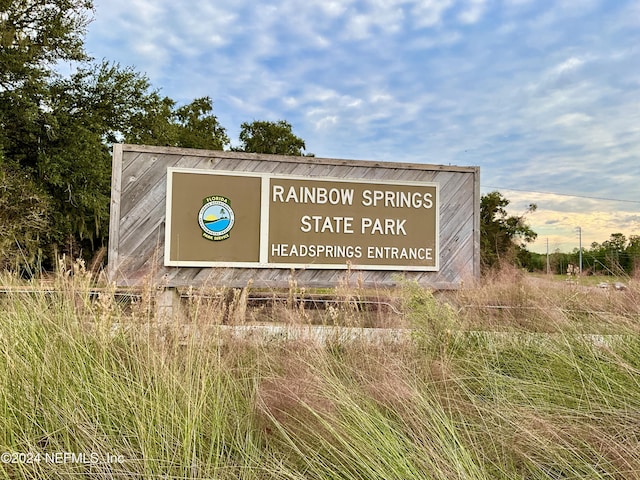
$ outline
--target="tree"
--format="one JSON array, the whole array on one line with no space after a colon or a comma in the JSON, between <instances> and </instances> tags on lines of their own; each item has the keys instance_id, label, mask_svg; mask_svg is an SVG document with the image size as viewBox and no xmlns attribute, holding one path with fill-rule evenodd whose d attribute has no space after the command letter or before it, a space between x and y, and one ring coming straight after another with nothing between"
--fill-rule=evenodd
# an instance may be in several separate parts
<instances>
[{"instance_id":1,"label":"tree","mask_svg":"<svg viewBox=\"0 0 640 480\"><path fill-rule=\"evenodd\" d=\"M59 246L67 245L70 254L77 255L82 251L89 256L95 248L105 244L108 230L111 164L109 143L114 140L127 122L126 112L133 110L144 100L148 82L137 74L104 63L98 66L80 69L68 79L54 77L48 82L26 83L13 91L3 92L5 101L0 107L0 121L3 125L2 145L4 154L4 169L8 191L25 186L37 193L38 205L45 205L49 208L44 217L49 221L27 224L34 231L20 230L14 239L23 251L22 258L28 263L41 263L46 267L52 265ZM5 197L5 203L10 210L18 210L26 205L17 198ZM36 246L32 241L33 237L39 239Z\"/></svg>"},{"instance_id":2,"label":"tree","mask_svg":"<svg viewBox=\"0 0 640 480\"><path fill-rule=\"evenodd\" d=\"M41 179L46 175L46 144L55 134L53 129L58 125L49 100L50 84L57 76L54 66L61 61L84 61L88 59L83 47L83 37L90 18L93 5L92 0L0 0L0 185L0 203L2 207L0 226L3 232L0 261L3 265L16 267L20 264L34 264L51 234L54 221L51 214L55 211L50 193Z\"/></svg>"},{"instance_id":3,"label":"tree","mask_svg":"<svg viewBox=\"0 0 640 480\"><path fill-rule=\"evenodd\" d=\"M614 233L610 235L609 240L605 241L602 245L606 252L609 260L610 268L617 273L623 273L629 270L624 253L627 245L627 240L624 234L620 233Z\"/></svg>"},{"instance_id":4,"label":"tree","mask_svg":"<svg viewBox=\"0 0 640 480\"><path fill-rule=\"evenodd\" d=\"M536 204L530 204L525 213L519 216L509 215L505 209L511 202L496 191L495 191L481 197L480 227L481 231L481 261L484 268L500 266L503 261L516 262L520 253L521 257L526 251L525 245L536 239L537 235L525 222L525 215L536 210Z\"/></svg>"},{"instance_id":5,"label":"tree","mask_svg":"<svg viewBox=\"0 0 640 480\"><path fill-rule=\"evenodd\" d=\"M112 143L120 142L222 150L230 144L225 130L212 113L213 105L209 97L199 98L184 106L152 89L147 78L132 69L105 62L93 64L84 50L84 34L92 16L93 0L0 0L0 228L3 234L0 244L0 264L14 268L27 265L53 266L56 254L65 250L74 257L81 254L87 258L107 242L109 210ZM244 151L301 155L305 147L304 141L293 134L290 123L280 121L243 124L241 138ZM76 72L65 78L57 73L54 66L62 61L73 63Z\"/></svg>"},{"instance_id":6,"label":"tree","mask_svg":"<svg viewBox=\"0 0 640 480\"><path fill-rule=\"evenodd\" d=\"M51 210L48 197L31 179L10 167L5 165L0 172L0 229L2 233L0 237L0 268L5 269L17 270L22 266L36 263L41 234L50 228L49 214Z\"/></svg>"},{"instance_id":7,"label":"tree","mask_svg":"<svg viewBox=\"0 0 640 480\"><path fill-rule=\"evenodd\" d=\"M630 273L634 273L637 275L640 271L640 235L631 235L629 238L629 242L626 249L626 252L628 256L630 265Z\"/></svg>"},{"instance_id":8,"label":"tree","mask_svg":"<svg viewBox=\"0 0 640 480\"><path fill-rule=\"evenodd\" d=\"M291 125L283 119L276 122L264 121L255 121L251 123L244 122L241 126L241 131L238 137L242 143L240 147L234 148L234 150L252 153L260 153L297 156L302 156L305 149L305 141L293 134Z\"/></svg>"},{"instance_id":9,"label":"tree","mask_svg":"<svg viewBox=\"0 0 640 480\"><path fill-rule=\"evenodd\" d=\"M84 49L84 36L93 7L93 0L0 0L0 91L10 91L36 81L42 81L54 73L51 66L60 61L82 61L88 59Z\"/></svg>"},{"instance_id":10,"label":"tree","mask_svg":"<svg viewBox=\"0 0 640 480\"><path fill-rule=\"evenodd\" d=\"M0 122L3 126L2 133L3 171L14 172L4 176L6 186L0 203L14 213L27 205L6 193L21 188L36 192L31 197L40 211L45 205L48 209L41 222L30 222L14 232L15 246L25 252L20 256L25 262L41 264L46 268L54 265L55 255L65 251L74 257L80 255L90 258L96 249L106 245L108 233L112 143L132 139L143 139L148 143L200 148L222 148L228 141L225 131L210 112L212 107L209 98L198 99L186 106L175 109L175 102L152 91L147 78L131 69L103 62L102 64L81 66L68 78L54 77L48 83L26 84L11 92L3 92L6 101L0 105ZM0 252L7 259L9 250L5 247ZM2 218L14 218L14 214Z\"/></svg>"},{"instance_id":11,"label":"tree","mask_svg":"<svg viewBox=\"0 0 640 480\"><path fill-rule=\"evenodd\" d=\"M148 97L146 106L131 116L130 127L124 136L127 143L221 150L230 143L225 128L220 125L216 116L212 115L213 105L210 97L204 97L193 100L190 104L176 108L176 102L167 97L162 98L155 92Z\"/></svg>"},{"instance_id":12,"label":"tree","mask_svg":"<svg viewBox=\"0 0 640 480\"><path fill-rule=\"evenodd\" d=\"M4 151L4 158L11 161L16 159L7 148L7 131L16 123L23 126L21 141L26 142L17 154L20 161L26 149L31 149L31 157L35 152L38 132L31 126L43 116L42 101L46 94L48 80L56 75L53 66L60 61L84 61L88 58L83 47L83 39L93 6L92 0L0 0L0 150Z\"/></svg>"},{"instance_id":13,"label":"tree","mask_svg":"<svg viewBox=\"0 0 640 480\"><path fill-rule=\"evenodd\" d=\"M609 239L600 244L593 242L588 253L595 265L594 271L602 269L605 274L627 274L632 272L634 267L633 251L636 247L637 237L631 236L629 244L624 234L620 233L612 233Z\"/></svg>"}]
</instances>

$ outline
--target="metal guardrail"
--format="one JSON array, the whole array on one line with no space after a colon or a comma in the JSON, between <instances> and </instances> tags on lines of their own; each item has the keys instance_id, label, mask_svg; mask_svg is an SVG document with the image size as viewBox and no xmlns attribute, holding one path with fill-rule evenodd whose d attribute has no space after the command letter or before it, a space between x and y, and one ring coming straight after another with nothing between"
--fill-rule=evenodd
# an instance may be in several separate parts
<instances>
[{"instance_id":1,"label":"metal guardrail","mask_svg":"<svg viewBox=\"0 0 640 480\"><path fill-rule=\"evenodd\" d=\"M327 295L305 294L304 295L283 293L272 293L270 294L251 294L247 295L246 300L248 304L257 304L282 303L291 302L297 306L302 305L306 307L317 308L325 308L331 305L352 305L362 310L371 309L386 308L397 315L404 315L392 302L392 299L380 299L368 296L361 297L353 296L344 296L346 297ZM193 296L208 298L221 298L221 295L216 295L198 294L193 295L182 293L180 298L189 298Z\"/></svg>"},{"instance_id":2,"label":"metal guardrail","mask_svg":"<svg viewBox=\"0 0 640 480\"><path fill-rule=\"evenodd\" d=\"M249 294L246 298L247 303L260 305L272 303L283 303L291 301L296 305L302 304L308 308L325 308L330 305L352 305L362 310L385 308L397 315L405 314L392 303L394 299L380 299L368 296L362 297L344 297L327 295L303 294L274 293L267 294ZM75 289L68 289L52 286L0 286L0 294L60 294L72 291L88 293L90 299L95 299L101 294L111 294L115 297L137 299L143 296L141 289L115 289L103 287L92 287L85 290ZM216 298L224 301L225 294L209 294L196 292L192 294L180 293L182 299L197 297L198 298Z\"/></svg>"},{"instance_id":3,"label":"metal guardrail","mask_svg":"<svg viewBox=\"0 0 640 480\"><path fill-rule=\"evenodd\" d=\"M105 293L114 295L116 297L141 298L143 294L136 290L119 289L115 290L107 288L95 287L87 289L68 289L50 286L41 286L37 287L25 286L0 286L0 295L21 294L29 294L33 295L40 294L50 295L67 293L72 292L83 293L87 293L91 299L97 298L101 294Z\"/></svg>"},{"instance_id":4,"label":"metal guardrail","mask_svg":"<svg viewBox=\"0 0 640 480\"><path fill-rule=\"evenodd\" d=\"M509 310L519 310L542 311L554 311L563 313L578 314L607 315L612 315L612 314L629 318L636 318L640 317L640 313L629 313L606 311L571 309L566 309L558 307L519 306L493 305L463 305L458 308L458 313L459 313L466 309Z\"/></svg>"},{"instance_id":5,"label":"metal guardrail","mask_svg":"<svg viewBox=\"0 0 640 480\"><path fill-rule=\"evenodd\" d=\"M294 294L273 292L268 294L250 294L246 296L247 303L261 305L273 303L281 303L292 302L297 306L302 305L306 308L326 308L331 305L352 305L362 310L368 310L385 308L394 314L401 316L405 314L394 305L395 298L384 299L368 296L359 297L355 296L334 296L327 294ZM68 293L72 291L87 293L91 299L97 299L100 294L111 294L115 297L123 299L138 299L143 297L142 289L117 289L102 287L92 287L85 290L75 289L68 289L52 286L0 286L0 294L55 294ZM629 313L573 309L565 309L557 307L505 305L491 305L468 304L456 307L458 314L467 309L504 310L556 311L565 314L617 315L628 318L635 319L640 318L640 313ZM207 298L224 300L225 294L208 294L195 291L194 294L180 293L181 299L192 298Z\"/></svg>"}]
</instances>

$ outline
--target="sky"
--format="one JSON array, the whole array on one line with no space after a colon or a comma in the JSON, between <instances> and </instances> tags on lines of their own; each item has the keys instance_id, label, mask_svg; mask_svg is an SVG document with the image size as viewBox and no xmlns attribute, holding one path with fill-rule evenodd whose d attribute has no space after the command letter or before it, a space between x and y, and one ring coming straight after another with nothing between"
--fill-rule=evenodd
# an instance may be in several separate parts
<instances>
[{"instance_id":1,"label":"sky","mask_svg":"<svg viewBox=\"0 0 640 480\"><path fill-rule=\"evenodd\" d=\"M306 151L318 157L481 167L481 194L497 190L510 201L509 214L522 215L533 202L538 208L525 219L539 237L529 250L570 252L580 244L588 249L592 242L602 243L614 232L640 236L640 0L210 0L95 0L94 20L89 26L85 43L88 53L98 60L106 59L147 75L153 87L182 105L205 95L213 99L214 113L236 146L242 122L287 120L306 144Z\"/></svg>"}]
</instances>

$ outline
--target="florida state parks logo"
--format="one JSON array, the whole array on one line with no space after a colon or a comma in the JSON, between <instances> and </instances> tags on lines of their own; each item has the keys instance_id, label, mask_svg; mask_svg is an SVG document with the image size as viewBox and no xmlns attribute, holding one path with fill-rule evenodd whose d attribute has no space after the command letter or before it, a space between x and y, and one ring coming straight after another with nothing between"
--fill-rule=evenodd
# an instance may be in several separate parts
<instances>
[{"instance_id":1,"label":"florida state parks logo","mask_svg":"<svg viewBox=\"0 0 640 480\"><path fill-rule=\"evenodd\" d=\"M199 225L202 231L202 236L207 239L213 241L220 241L225 240L230 237L229 233L233 228L235 221L235 215L231 206L231 202L228 198L217 195L203 198L203 206L199 209L198 218Z\"/></svg>"}]
</instances>

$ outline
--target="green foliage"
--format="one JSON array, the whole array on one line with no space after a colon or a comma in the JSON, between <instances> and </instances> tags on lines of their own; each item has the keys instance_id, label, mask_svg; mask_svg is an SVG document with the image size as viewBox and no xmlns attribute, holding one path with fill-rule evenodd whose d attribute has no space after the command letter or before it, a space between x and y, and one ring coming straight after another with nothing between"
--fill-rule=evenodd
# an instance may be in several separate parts
<instances>
[{"instance_id":1,"label":"green foliage","mask_svg":"<svg viewBox=\"0 0 640 480\"><path fill-rule=\"evenodd\" d=\"M106 245L108 232L111 164L110 146L113 142L128 141L198 148L219 149L229 143L225 131L210 112L212 108L209 98L198 99L188 105L176 109L174 102L151 91L148 79L131 69L104 63L80 68L68 78L57 78L47 84L29 84L14 90L1 93L0 120L4 126L0 139L7 160L40 191L44 203L48 205L49 229L43 229L37 237L43 252L44 266L51 268L54 254L61 244L73 256L83 255L89 257L96 248ZM15 202L14 210L21 209L19 197L7 198L8 203ZM24 262L36 258L31 254L20 257Z\"/></svg>"},{"instance_id":2,"label":"green foliage","mask_svg":"<svg viewBox=\"0 0 640 480\"><path fill-rule=\"evenodd\" d=\"M305 148L305 141L293 134L291 125L282 119L276 122L264 121L256 121L242 124L239 138L242 144L235 150L252 153L259 153L285 155L302 156Z\"/></svg>"},{"instance_id":3,"label":"green foliage","mask_svg":"<svg viewBox=\"0 0 640 480\"><path fill-rule=\"evenodd\" d=\"M56 254L63 253L90 258L96 249L106 245L108 232L112 144L118 142L220 150L230 146L229 138L213 113L213 103L209 97L198 98L183 106L151 89L148 78L134 70L107 62L92 63L84 51L84 35L92 14L92 0L0 0L0 147L4 160L0 164L0 180L2 187L0 222L6 233L0 242L0 265L13 268L36 265L52 269ZM287 121L243 124L244 151L300 155L305 146L303 141L293 134ZM56 73L54 66L60 61L72 62L75 72L66 78Z\"/></svg>"},{"instance_id":4,"label":"green foliage","mask_svg":"<svg viewBox=\"0 0 640 480\"><path fill-rule=\"evenodd\" d=\"M29 176L25 176L8 165L3 165L0 175L0 232L0 269L17 269L22 265L32 265L38 263L39 257L40 239L50 227L50 220L49 215L51 210L49 199L45 193L41 191Z\"/></svg>"},{"instance_id":5,"label":"green foliage","mask_svg":"<svg viewBox=\"0 0 640 480\"><path fill-rule=\"evenodd\" d=\"M49 67L59 61L81 61L87 58L83 47L85 30L90 20L90 13L93 8L93 0L22 0L18 1L2 0L0 4L0 75L0 90L4 91L11 90L35 81L41 81L53 73Z\"/></svg>"},{"instance_id":6,"label":"green foliage","mask_svg":"<svg viewBox=\"0 0 640 480\"><path fill-rule=\"evenodd\" d=\"M457 322L457 316L452 307L448 304L437 300L432 291L421 286L416 282L407 282L403 284L402 289L404 308L407 312L407 319L418 334L433 337L446 333L455 327Z\"/></svg>"},{"instance_id":7,"label":"green foliage","mask_svg":"<svg viewBox=\"0 0 640 480\"><path fill-rule=\"evenodd\" d=\"M593 242L588 249L583 247L582 257L583 265L583 273L594 275L603 275L621 277L632 275L640 269L640 235L630 235L628 239L621 233L613 233L608 240L601 243ZM569 265L578 266L580 254L579 248L575 248L572 252L555 251L550 256L550 266L552 272L563 275L567 273ZM546 262L546 255L537 255L539 263ZM540 265L537 270L544 270Z\"/></svg>"},{"instance_id":8,"label":"green foliage","mask_svg":"<svg viewBox=\"0 0 640 480\"><path fill-rule=\"evenodd\" d=\"M583 256L583 260L587 269L594 273L609 275L628 275L633 273L640 265L640 236L636 235L631 235L628 240L625 235L621 233L612 233L609 239L600 244L596 242L592 243L591 248L586 251Z\"/></svg>"},{"instance_id":9,"label":"green foliage","mask_svg":"<svg viewBox=\"0 0 640 480\"><path fill-rule=\"evenodd\" d=\"M499 266L501 262L516 263L518 255L524 248L525 244L532 242L538 236L525 222L526 213L534 212L537 208L535 204L530 204L525 214L518 216L508 214L506 208L511 202L496 191L495 191L482 196L481 201L480 223L481 235L481 262L484 268L491 268Z\"/></svg>"},{"instance_id":10,"label":"green foliage","mask_svg":"<svg viewBox=\"0 0 640 480\"><path fill-rule=\"evenodd\" d=\"M57 78L46 84L30 83L11 91L2 92L3 102L0 108L0 118L4 126L2 144L8 164L31 184L36 185L49 209L46 216L49 220L49 228L43 228L38 238L46 267L52 267L54 253L64 244L73 256L84 254L90 256L95 247L105 246L108 228L111 167L110 143L121 138L123 132L131 128L129 120L132 114L145 108L153 94L148 93L149 85L147 79L131 70L105 63L80 69L67 79ZM14 209L21 209L19 197L7 199ZM27 255L21 259L27 261L34 255Z\"/></svg>"},{"instance_id":11,"label":"green foliage","mask_svg":"<svg viewBox=\"0 0 640 480\"><path fill-rule=\"evenodd\" d=\"M91 172L74 178L65 164L57 165L64 148L60 148L61 138L73 145L88 144L86 135L76 135L77 129L70 129L68 120L56 110L52 89L57 77L53 67L58 61L83 61L87 59L83 49L83 38L93 5L92 1L76 0L27 0L18 2L2 2L0 10L0 66L0 144L5 160L2 166L2 174L7 186L3 195L5 214L2 219L15 218L21 213L27 217L13 229L11 241L22 248L22 254L12 258L9 250L3 250L1 260L6 267L33 263L45 247L54 240L62 240L70 230L69 223L80 221L81 226L87 214L83 211L73 213L62 226L57 223L70 209L58 209L63 191L66 195L66 203L75 205L100 201L100 191L97 199L84 192L76 192L76 182L91 178ZM92 151L69 148L69 155L74 155L74 161L95 161ZM6 194L17 187L26 191L25 198Z\"/></svg>"},{"instance_id":12,"label":"green foliage","mask_svg":"<svg viewBox=\"0 0 640 480\"><path fill-rule=\"evenodd\" d=\"M221 150L230 144L225 128L220 125L216 117L212 115L213 105L209 97L198 98L189 104L176 109L176 103L167 97L161 98L156 92L147 97L144 107L137 110L131 116L130 127L126 133L124 139L126 143Z\"/></svg>"},{"instance_id":13,"label":"green foliage","mask_svg":"<svg viewBox=\"0 0 640 480\"><path fill-rule=\"evenodd\" d=\"M2 296L0 323L0 452L37 455L68 452L100 455L98 462L1 462L1 478L80 478L352 479L579 479L632 479L640 469L638 425L640 418L640 344L636 322L626 335L581 335L568 329L553 335L539 335L520 327L507 333L502 329L516 325L495 325L499 331L454 331L437 339L438 348L417 348L414 341L373 342L349 338L329 346L290 338L262 343L254 333L244 340L197 317L190 324L141 322L134 312L149 308L152 298L144 298L136 305L121 310L107 291L92 303L85 271L74 265L74 277L55 276L56 293ZM450 316L430 293L412 284L406 286L408 315L430 319ZM301 320L292 329L308 330ZM117 456L117 461L105 461L106 454ZM627 313L638 312L634 301ZM553 301L550 310L563 312ZM547 294L560 296L554 286Z\"/></svg>"}]
</instances>

